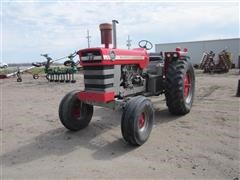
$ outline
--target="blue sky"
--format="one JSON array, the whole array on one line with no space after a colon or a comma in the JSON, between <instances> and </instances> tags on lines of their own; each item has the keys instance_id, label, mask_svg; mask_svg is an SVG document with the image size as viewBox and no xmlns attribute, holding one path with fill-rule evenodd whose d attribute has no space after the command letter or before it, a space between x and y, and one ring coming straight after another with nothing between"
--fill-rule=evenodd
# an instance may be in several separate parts
<instances>
[{"instance_id":1,"label":"blue sky","mask_svg":"<svg viewBox=\"0 0 240 180\"><path fill-rule=\"evenodd\" d=\"M10 63L39 61L43 60L40 56L41 53L48 53L55 58L65 56L74 51L87 47L86 33L88 28L91 36L91 46L96 47L100 46L100 38L99 23L109 22L113 19L117 19L119 23L117 27L118 47L127 49L126 44L127 37L129 34L132 41L132 47L137 47L138 40L145 39L150 41L154 44L159 43L163 43L189 41L215 39L234 38L239 37L239 3L235 2L206 2L202 3L198 2L147 2L106 2L96 1L91 3L87 2L47 1L33 1L29 2L25 1L2 1L1 5L1 36L2 44L0 61Z\"/></svg>"}]
</instances>

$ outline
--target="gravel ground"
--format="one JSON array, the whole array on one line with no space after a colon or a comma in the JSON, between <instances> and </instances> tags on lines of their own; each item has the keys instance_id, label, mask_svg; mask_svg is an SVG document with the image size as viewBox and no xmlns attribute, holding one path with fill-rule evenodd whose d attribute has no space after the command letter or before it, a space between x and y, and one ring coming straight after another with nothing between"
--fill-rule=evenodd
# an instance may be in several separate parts
<instances>
[{"instance_id":1,"label":"gravel ground","mask_svg":"<svg viewBox=\"0 0 240 180\"><path fill-rule=\"evenodd\" d=\"M98 178L107 179L133 178L156 179L232 179L239 178L240 173L240 126L239 122L240 110L240 103L239 98L235 96L239 77L235 69L227 74L221 74L209 75L196 72L196 92L193 109L190 113L181 117L169 115L163 96L152 98L156 112L155 113L156 118L154 128L148 141L141 147L131 147L122 140L120 127L121 111L114 112L100 107L95 107L92 121L86 129L74 133L67 130L61 125L58 116L58 106L61 99L66 93L74 89L83 89L82 75L78 75L77 84L69 84L49 83L43 78L35 80L29 75L23 75L23 83L17 83L14 78L0 80L1 92L1 124L0 128L1 138L1 150L0 154L1 166L1 179L94 179Z\"/></svg>"}]
</instances>

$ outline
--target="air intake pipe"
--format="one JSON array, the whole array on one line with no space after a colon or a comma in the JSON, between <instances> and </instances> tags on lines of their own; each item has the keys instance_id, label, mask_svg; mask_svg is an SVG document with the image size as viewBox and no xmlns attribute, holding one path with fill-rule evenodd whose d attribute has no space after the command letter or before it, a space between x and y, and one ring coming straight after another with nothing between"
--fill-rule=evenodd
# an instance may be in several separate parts
<instances>
[{"instance_id":1,"label":"air intake pipe","mask_svg":"<svg viewBox=\"0 0 240 180\"><path fill-rule=\"evenodd\" d=\"M105 48L109 48L109 44L112 44L112 36L113 38L113 48L116 48L117 47L116 30L116 24L119 22L116 20L112 20L112 24L108 23L106 23L100 24L99 29L100 27L101 35L101 44L104 44L105 46Z\"/></svg>"}]
</instances>

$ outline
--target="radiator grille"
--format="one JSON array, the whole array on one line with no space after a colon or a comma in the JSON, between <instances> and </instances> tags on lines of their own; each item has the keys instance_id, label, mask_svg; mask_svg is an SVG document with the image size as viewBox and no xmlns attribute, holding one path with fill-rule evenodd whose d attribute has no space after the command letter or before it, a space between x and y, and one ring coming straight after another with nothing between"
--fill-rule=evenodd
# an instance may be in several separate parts
<instances>
[{"instance_id":1,"label":"radiator grille","mask_svg":"<svg viewBox=\"0 0 240 180\"><path fill-rule=\"evenodd\" d=\"M88 91L109 91L114 89L114 66L84 66L83 69L84 76L85 90Z\"/></svg>"}]
</instances>

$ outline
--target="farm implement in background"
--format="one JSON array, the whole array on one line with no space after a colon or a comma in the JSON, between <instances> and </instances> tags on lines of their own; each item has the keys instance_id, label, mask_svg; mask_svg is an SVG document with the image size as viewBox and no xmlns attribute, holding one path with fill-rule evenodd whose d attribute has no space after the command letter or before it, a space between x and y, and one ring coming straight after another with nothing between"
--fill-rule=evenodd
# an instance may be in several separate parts
<instances>
[{"instance_id":1,"label":"farm implement in background","mask_svg":"<svg viewBox=\"0 0 240 180\"><path fill-rule=\"evenodd\" d=\"M33 63L31 64L35 67L44 67L44 71L46 75L46 79L50 82L62 82L70 83L68 82L74 83L77 81L74 79L74 75L77 71L77 65L79 64L79 60L78 62L74 62L73 59L76 55L76 52L75 52L66 57L61 58L54 60L46 54L40 54L48 60L45 62L39 62ZM67 58L69 59L64 62L64 67L57 66L53 67L50 65L57 61ZM34 79L38 79L39 78L39 74L34 74L33 77Z\"/></svg>"},{"instance_id":2,"label":"farm implement in background","mask_svg":"<svg viewBox=\"0 0 240 180\"><path fill-rule=\"evenodd\" d=\"M204 52L200 63L200 69L205 70L202 72L207 73L225 73L229 71L229 70L232 66L231 53L226 51L227 50L222 50L218 55L216 59L215 57L215 53L212 51L211 51L208 53Z\"/></svg>"},{"instance_id":3,"label":"farm implement in background","mask_svg":"<svg viewBox=\"0 0 240 180\"><path fill-rule=\"evenodd\" d=\"M63 82L67 83L72 82L70 83L74 83L77 81L74 79L74 75L78 70L77 66L79 65L79 61L75 62L73 60L76 55L76 51L68 56L56 59L55 60L48 56L48 54L41 54L41 56L45 57L47 61L42 62L38 62L32 63L32 65L33 66L22 69L19 66L15 72L3 74L0 75L0 79L2 79L12 77L17 77L17 82L22 82L22 74L25 73L31 74L33 77L33 79L37 79L42 76L46 78L49 82ZM64 59L68 59L64 61L63 65L59 65L53 66L54 62L59 61Z\"/></svg>"}]
</instances>

